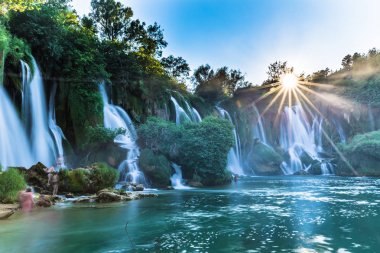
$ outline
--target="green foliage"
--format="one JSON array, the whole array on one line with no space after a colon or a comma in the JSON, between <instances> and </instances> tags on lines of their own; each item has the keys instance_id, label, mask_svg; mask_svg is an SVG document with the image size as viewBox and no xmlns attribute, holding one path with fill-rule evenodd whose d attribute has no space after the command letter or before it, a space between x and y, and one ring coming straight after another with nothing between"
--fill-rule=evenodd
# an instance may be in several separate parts
<instances>
[{"instance_id":1,"label":"green foliage","mask_svg":"<svg viewBox=\"0 0 380 253\"><path fill-rule=\"evenodd\" d=\"M98 25L99 29L101 32L102 37L112 41L120 38L124 34L126 27L130 21L130 19L133 15L132 9L128 7L124 7L121 3L114 0L92 0L91 3L92 10L91 17Z\"/></svg>"},{"instance_id":2,"label":"green foliage","mask_svg":"<svg viewBox=\"0 0 380 253\"><path fill-rule=\"evenodd\" d=\"M244 75L238 70L230 70L226 67L219 68L215 71L208 65L203 65L194 71L192 79L195 86L195 94L205 99L212 102L216 102L233 95L237 88L241 88L246 87L252 85L246 81Z\"/></svg>"},{"instance_id":3,"label":"green foliage","mask_svg":"<svg viewBox=\"0 0 380 253\"><path fill-rule=\"evenodd\" d=\"M183 136L180 140L180 165L183 165L185 175L194 174L200 176L202 185L214 185L223 184L229 182L231 177L230 172L226 169L227 163L227 156L229 149L233 146L232 126L228 121L213 117L207 117L200 124L189 123L184 125L184 132Z\"/></svg>"},{"instance_id":4,"label":"green foliage","mask_svg":"<svg viewBox=\"0 0 380 253\"><path fill-rule=\"evenodd\" d=\"M83 149L87 149L91 150L108 143L113 143L116 136L119 135L125 134L126 130L121 128L114 130L102 127L103 126L98 126L94 127L88 126L86 132L87 136L86 140L83 144Z\"/></svg>"},{"instance_id":5,"label":"green foliage","mask_svg":"<svg viewBox=\"0 0 380 253\"><path fill-rule=\"evenodd\" d=\"M119 174L117 170L111 167L104 163L97 163L92 165L94 168L91 172L91 179L92 187L94 191L98 191L105 188L109 188L114 187L114 186L117 182L119 178Z\"/></svg>"},{"instance_id":6,"label":"green foliage","mask_svg":"<svg viewBox=\"0 0 380 253\"><path fill-rule=\"evenodd\" d=\"M18 198L18 192L26 188L26 183L24 177L18 170L14 169L10 169L4 172L0 172L0 203L13 203L17 202Z\"/></svg>"},{"instance_id":7,"label":"green foliage","mask_svg":"<svg viewBox=\"0 0 380 253\"><path fill-rule=\"evenodd\" d=\"M349 144L341 145L342 152L347 161L340 160L338 166L336 173L339 175L345 175L354 176L358 175L365 176L380 176L380 171L379 167L380 161L380 131L374 131L367 133L363 134L359 134L353 137ZM347 162L351 165L347 166Z\"/></svg>"},{"instance_id":8,"label":"green foliage","mask_svg":"<svg viewBox=\"0 0 380 253\"><path fill-rule=\"evenodd\" d=\"M139 127L138 132L139 140L141 145L157 153L160 153L164 155L169 158L174 158L178 156L179 141L183 135L183 126L177 126L172 122L166 121L159 118L154 117L150 117L146 122Z\"/></svg>"},{"instance_id":9,"label":"green foliage","mask_svg":"<svg viewBox=\"0 0 380 253\"><path fill-rule=\"evenodd\" d=\"M287 64L287 62L276 61L268 66L268 72L267 70L268 78L268 79L262 83L264 85L278 82L280 79L281 75L288 73L293 73L294 69L293 67L289 67Z\"/></svg>"},{"instance_id":10,"label":"green foliage","mask_svg":"<svg viewBox=\"0 0 380 253\"><path fill-rule=\"evenodd\" d=\"M59 172L60 182L60 190L63 191L75 193L94 193L100 190L105 188L114 187L114 186L118 179L119 174L117 170L103 163L97 163L90 166L93 168L83 169L85 168L80 168L72 170L62 170Z\"/></svg>"},{"instance_id":11,"label":"green foliage","mask_svg":"<svg viewBox=\"0 0 380 253\"><path fill-rule=\"evenodd\" d=\"M159 187L164 188L162 187L170 186L170 178L172 173L171 165L165 156L161 155L156 155L152 150L148 149L142 149L139 160L139 166L145 176L150 182L152 187Z\"/></svg>"},{"instance_id":12,"label":"green foliage","mask_svg":"<svg viewBox=\"0 0 380 253\"><path fill-rule=\"evenodd\" d=\"M226 120L213 117L207 117L200 123L187 123L179 127L173 123L157 118L149 118L147 122L139 127L139 133L140 141L142 145L158 154L163 154L169 159L181 165L186 179L193 180L194 176L200 178L203 185L215 185L229 182L231 176L229 172L226 168L228 151L233 144L232 125Z\"/></svg>"},{"instance_id":13,"label":"green foliage","mask_svg":"<svg viewBox=\"0 0 380 253\"><path fill-rule=\"evenodd\" d=\"M43 0L2 0L0 3L0 14L4 15L6 13L11 10L16 11L22 12L26 10L36 9L40 7L40 5L45 1Z\"/></svg>"}]
</instances>

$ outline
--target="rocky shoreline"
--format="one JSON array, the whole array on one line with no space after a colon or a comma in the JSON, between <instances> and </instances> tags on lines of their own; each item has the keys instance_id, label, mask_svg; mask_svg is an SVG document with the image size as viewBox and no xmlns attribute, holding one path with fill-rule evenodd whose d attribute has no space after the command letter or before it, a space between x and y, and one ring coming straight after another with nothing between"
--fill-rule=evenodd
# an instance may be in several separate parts
<instances>
[{"instance_id":1,"label":"rocky shoreline","mask_svg":"<svg viewBox=\"0 0 380 253\"><path fill-rule=\"evenodd\" d=\"M104 189L92 195L82 195L77 197L72 194L60 195L54 196L50 195L36 194L34 197L35 209L43 208L47 208L52 206L58 203L70 202L74 204L89 203L107 203L124 202L146 198L158 197L158 194L153 193L141 192L130 192L122 190L110 189ZM8 218L21 209L20 204L0 204L0 220L4 220Z\"/></svg>"}]
</instances>

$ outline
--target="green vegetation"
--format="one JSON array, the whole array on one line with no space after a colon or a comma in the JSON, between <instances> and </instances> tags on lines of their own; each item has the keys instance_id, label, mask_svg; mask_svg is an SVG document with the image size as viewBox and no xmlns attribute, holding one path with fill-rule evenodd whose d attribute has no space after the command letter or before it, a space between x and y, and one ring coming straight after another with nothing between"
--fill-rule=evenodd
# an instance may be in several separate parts
<instances>
[{"instance_id":1,"label":"green vegetation","mask_svg":"<svg viewBox=\"0 0 380 253\"><path fill-rule=\"evenodd\" d=\"M200 123L188 123L178 126L173 123L156 118L149 118L148 121L139 128L139 133L141 145L151 150L157 154L162 154L168 159L182 166L184 178L190 181L198 181L204 185L218 185L230 182L231 178L230 172L226 170L228 150L233 146L232 125L226 120L213 117L207 117Z\"/></svg>"},{"instance_id":2,"label":"green vegetation","mask_svg":"<svg viewBox=\"0 0 380 253\"><path fill-rule=\"evenodd\" d=\"M18 193L26 187L26 183L23 175L16 169L8 169L8 170L4 172L0 172L0 203L4 203L6 204L10 203L14 203L18 201Z\"/></svg>"},{"instance_id":3,"label":"green vegetation","mask_svg":"<svg viewBox=\"0 0 380 253\"><path fill-rule=\"evenodd\" d=\"M66 192L79 193L94 193L102 189L107 188L114 187L118 179L119 174L117 170L103 163L96 163L91 166L91 168L80 168L73 170L62 170L59 172L60 182L60 191Z\"/></svg>"},{"instance_id":4,"label":"green vegetation","mask_svg":"<svg viewBox=\"0 0 380 253\"><path fill-rule=\"evenodd\" d=\"M140 169L141 169L145 176L149 181L151 186L161 188L165 187L170 186L170 178L172 174L172 170L171 165L167 158L162 155L157 155L151 150L147 149L143 149L141 152L139 162Z\"/></svg>"},{"instance_id":5,"label":"green vegetation","mask_svg":"<svg viewBox=\"0 0 380 253\"><path fill-rule=\"evenodd\" d=\"M342 145L341 148L343 152L344 157L347 159L350 166L343 160L339 161L338 168L336 172L338 175L349 176L380 176L380 171L379 167L380 161L380 130L354 136L350 143L346 145Z\"/></svg>"}]
</instances>

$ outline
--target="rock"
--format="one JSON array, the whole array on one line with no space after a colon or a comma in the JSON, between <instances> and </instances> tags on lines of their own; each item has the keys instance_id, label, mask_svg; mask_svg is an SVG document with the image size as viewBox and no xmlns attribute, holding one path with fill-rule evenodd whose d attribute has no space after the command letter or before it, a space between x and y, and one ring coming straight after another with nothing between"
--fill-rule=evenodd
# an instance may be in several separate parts
<instances>
[{"instance_id":1,"label":"rock","mask_svg":"<svg viewBox=\"0 0 380 253\"><path fill-rule=\"evenodd\" d=\"M197 181L189 181L188 184L190 187L200 188L204 186L203 185L201 182Z\"/></svg>"},{"instance_id":2,"label":"rock","mask_svg":"<svg viewBox=\"0 0 380 253\"><path fill-rule=\"evenodd\" d=\"M143 191L144 190L144 186L142 184L138 184L138 185L132 187L133 191Z\"/></svg>"},{"instance_id":3,"label":"rock","mask_svg":"<svg viewBox=\"0 0 380 253\"><path fill-rule=\"evenodd\" d=\"M280 166L283 160L281 155L276 152L273 148L263 143L259 140L256 140L252 149L252 154L253 154L248 162L250 164L254 164L254 170L257 175L279 175L283 173Z\"/></svg>"},{"instance_id":4,"label":"rock","mask_svg":"<svg viewBox=\"0 0 380 253\"><path fill-rule=\"evenodd\" d=\"M8 210L4 211L0 211L0 220L9 218L9 217L15 213L15 211L13 210Z\"/></svg>"},{"instance_id":5,"label":"rock","mask_svg":"<svg viewBox=\"0 0 380 253\"><path fill-rule=\"evenodd\" d=\"M158 194L150 193L135 193L134 195L134 199L139 199L151 197L158 197Z\"/></svg>"},{"instance_id":6,"label":"rock","mask_svg":"<svg viewBox=\"0 0 380 253\"><path fill-rule=\"evenodd\" d=\"M74 194L72 193L68 193L64 196L67 198L74 198Z\"/></svg>"},{"instance_id":7,"label":"rock","mask_svg":"<svg viewBox=\"0 0 380 253\"><path fill-rule=\"evenodd\" d=\"M100 203L105 203L116 202L121 201L125 199L125 197L112 192L107 192L103 191L105 192L100 192L97 196L97 197L96 201Z\"/></svg>"},{"instance_id":8,"label":"rock","mask_svg":"<svg viewBox=\"0 0 380 253\"><path fill-rule=\"evenodd\" d=\"M163 190L174 190L173 186L168 186Z\"/></svg>"},{"instance_id":9,"label":"rock","mask_svg":"<svg viewBox=\"0 0 380 253\"><path fill-rule=\"evenodd\" d=\"M80 198L76 200L73 201L73 203L92 203L96 201L96 197L84 197Z\"/></svg>"},{"instance_id":10,"label":"rock","mask_svg":"<svg viewBox=\"0 0 380 253\"><path fill-rule=\"evenodd\" d=\"M49 197L42 195L41 194L38 200L37 199L36 205L42 207L51 207L53 204L53 202L51 201Z\"/></svg>"}]
</instances>

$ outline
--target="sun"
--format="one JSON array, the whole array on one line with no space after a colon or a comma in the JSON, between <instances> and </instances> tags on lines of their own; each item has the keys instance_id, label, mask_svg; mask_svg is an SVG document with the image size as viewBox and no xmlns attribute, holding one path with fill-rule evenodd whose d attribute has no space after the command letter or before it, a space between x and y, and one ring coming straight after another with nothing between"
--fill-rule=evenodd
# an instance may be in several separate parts
<instances>
[{"instance_id":1,"label":"sun","mask_svg":"<svg viewBox=\"0 0 380 253\"><path fill-rule=\"evenodd\" d=\"M283 74L280 78L280 82L282 86L286 89L295 89L298 85L298 80L297 76L291 73L287 73L289 74Z\"/></svg>"}]
</instances>

